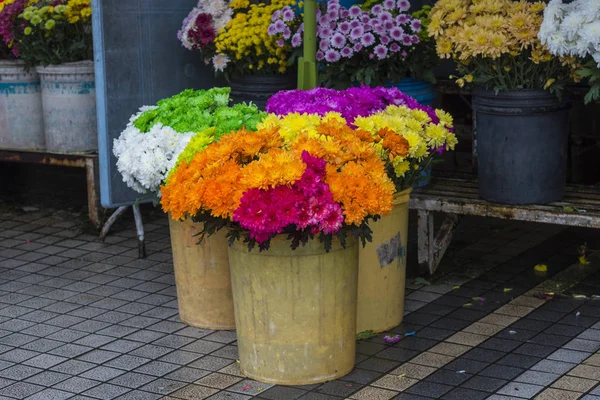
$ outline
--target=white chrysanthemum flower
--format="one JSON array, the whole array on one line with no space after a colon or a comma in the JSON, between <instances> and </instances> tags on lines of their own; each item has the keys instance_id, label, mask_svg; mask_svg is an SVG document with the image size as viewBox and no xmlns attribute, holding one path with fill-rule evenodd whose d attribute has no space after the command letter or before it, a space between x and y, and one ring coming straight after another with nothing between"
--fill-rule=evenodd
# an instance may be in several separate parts
<instances>
[{"instance_id":1,"label":"white chrysanthemum flower","mask_svg":"<svg viewBox=\"0 0 600 400\"><path fill-rule=\"evenodd\" d=\"M212 61L215 71L222 72L227 66L230 61L230 59L227 55L223 54L216 54L212 59Z\"/></svg>"},{"instance_id":2,"label":"white chrysanthemum flower","mask_svg":"<svg viewBox=\"0 0 600 400\"><path fill-rule=\"evenodd\" d=\"M579 33L582 40L588 43L590 50L595 50L600 49L600 21L595 21L590 23L584 24L581 28Z\"/></svg>"},{"instance_id":3,"label":"white chrysanthemum flower","mask_svg":"<svg viewBox=\"0 0 600 400\"><path fill-rule=\"evenodd\" d=\"M117 169L122 174L124 182L134 190L142 194L155 192L160 195L159 188L171 169L175 166L178 157L183 151L194 134L190 132L186 133L179 133L172 129L156 123L147 133L143 133L133 125L134 117L118 138L114 140L113 152L117 159ZM156 107L144 107L145 111Z\"/></svg>"}]
</instances>

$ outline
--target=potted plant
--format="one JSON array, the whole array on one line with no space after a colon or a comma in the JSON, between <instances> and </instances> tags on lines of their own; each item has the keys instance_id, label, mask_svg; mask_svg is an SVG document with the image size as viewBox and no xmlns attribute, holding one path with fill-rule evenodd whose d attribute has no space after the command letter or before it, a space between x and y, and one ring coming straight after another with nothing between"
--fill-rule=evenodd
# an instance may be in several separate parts
<instances>
[{"instance_id":1,"label":"potted plant","mask_svg":"<svg viewBox=\"0 0 600 400\"><path fill-rule=\"evenodd\" d=\"M495 202L509 204L547 203L562 199L565 190L568 129L568 101L560 96L564 85L572 76L572 60L553 56L537 37L542 21L545 2L505 1L439 0L432 9L429 33L435 40L439 57L456 59L459 76L458 85L471 84L475 87L473 94L473 108L476 113L476 139L479 169L479 191L482 198Z\"/></svg>"},{"instance_id":2,"label":"potted plant","mask_svg":"<svg viewBox=\"0 0 600 400\"><path fill-rule=\"evenodd\" d=\"M16 18L25 8L26 0L6 0L0 3L0 148L26 150L40 150L45 148L45 142L42 109L41 91L38 73L34 71L26 71L23 61L19 60L19 48L15 41L16 31L20 28Z\"/></svg>"},{"instance_id":3,"label":"potted plant","mask_svg":"<svg viewBox=\"0 0 600 400\"><path fill-rule=\"evenodd\" d=\"M91 22L91 11L90 0L36 0L28 2L28 6L18 17L18 23L22 29L16 38L20 51L20 56L27 68L36 68L41 80L46 145L47 150L59 152L84 152L97 150L97 129L95 87Z\"/></svg>"},{"instance_id":4,"label":"potted plant","mask_svg":"<svg viewBox=\"0 0 600 400\"><path fill-rule=\"evenodd\" d=\"M242 131L224 137L192 158L191 163L179 165L161 190L163 209L177 218L189 215L205 224L204 234L210 235L224 228L230 240L229 255L241 372L262 382L293 385L315 383L335 379L350 372L354 368L355 351L358 251L357 241L367 241L371 232L366 222L392 210L394 185L385 172L385 165L373 147L361 140L342 118L335 114L323 116L299 115L294 128L288 132L267 124L254 133ZM314 125L314 135L304 129L305 125Z\"/></svg>"},{"instance_id":5,"label":"potted plant","mask_svg":"<svg viewBox=\"0 0 600 400\"><path fill-rule=\"evenodd\" d=\"M276 40L268 36L267 32L270 22L269 16L277 9L287 5L294 5L297 0L278 0L264 3L256 1L234 0L228 3L223 0L214 1L200 0L197 5L184 21L183 26L178 36L187 49L200 51L206 63L212 65L217 73L226 77L232 89L232 99L236 102L252 102L263 110L268 98L277 91L294 88L296 84L296 76L288 70L293 63L289 59L289 47L277 45Z\"/></svg>"},{"instance_id":6,"label":"potted plant","mask_svg":"<svg viewBox=\"0 0 600 400\"><path fill-rule=\"evenodd\" d=\"M420 41L418 33L421 29L422 22L405 13L410 5L407 1L386 1L382 4L377 4L367 11L363 11L358 5L348 8L341 6L338 0L333 0L322 4L317 12L317 38L318 50L315 58L320 62L319 75L324 86L340 89L356 84L364 84L374 86L381 86L406 76L408 70L407 57L412 50ZM278 40L279 45L284 47L291 46L297 49L302 45L303 39L302 35L304 27L299 17L295 17L290 7L285 7L273 13L269 34Z\"/></svg>"},{"instance_id":7,"label":"potted plant","mask_svg":"<svg viewBox=\"0 0 600 400\"><path fill-rule=\"evenodd\" d=\"M309 112L325 115L329 112L336 112L346 119L347 123L356 129L356 134L362 141L375 148L386 165L388 175L395 184L394 207L392 212L369 224L372 234L372 242L359 249L359 263L357 333L368 331L381 332L399 325L403 319L409 196L412 188L423 179L422 170L428 168L436 157L445 151L454 149L456 138L452 131L452 118L445 112L418 104L415 100L399 92L397 88L377 88L361 87L339 91L321 88L304 91L293 91L278 93L270 99L266 109L280 115L269 115L259 127L277 126L283 136L294 135L297 129L302 129L310 135L319 137L314 124L320 120L315 116L312 120L302 116Z\"/></svg>"},{"instance_id":8,"label":"potted plant","mask_svg":"<svg viewBox=\"0 0 600 400\"><path fill-rule=\"evenodd\" d=\"M221 136L245 127L255 131L257 123L265 116L254 105L238 104L230 108L229 88L214 88L209 90L187 90L175 96L159 101L156 106L142 108L131 119L126 128L114 142L113 151L117 159L117 167L127 185L143 195L154 197L160 194L159 187L178 164L188 162L196 154L202 152L211 142L218 141ZM192 326L214 330L235 329L226 239L223 233L212 236L197 246L196 233L202 230L202 225L185 218L169 219L180 320Z\"/></svg>"},{"instance_id":9,"label":"potted plant","mask_svg":"<svg viewBox=\"0 0 600 400\"><path fill-rule=\"evenodd\" d=\"M575 72L589 83L590 89L584 99L586 104L600 99L600 44L598 40L597 26L600 22L600 9L597 3L581 0L576 0L566 4L561 0L551 0L544 11L544 16L538 36L542 43L547 46L552 55L563 57L576 57L584 66Z\"/></svg>"}]
</instances>

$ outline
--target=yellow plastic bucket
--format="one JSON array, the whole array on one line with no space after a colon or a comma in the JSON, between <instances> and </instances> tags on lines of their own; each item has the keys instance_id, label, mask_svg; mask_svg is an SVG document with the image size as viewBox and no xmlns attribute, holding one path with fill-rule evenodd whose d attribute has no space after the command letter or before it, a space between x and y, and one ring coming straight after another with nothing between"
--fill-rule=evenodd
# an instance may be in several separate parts
<instances>
[{"instance_id":1,"label":"yellow plastic bucket","mask_svg":"<svg viewBox=\"0 0 600 400\"><path fill-rule=\"evenodd\" d=\"M332 249L328 254L318 240L309 241L306 246L291 251L289 242L283 234L272 239L270 250L260 252L256 249L249 253L245 243L237 242L229 249L238 343L241 370L244 375L261 382L284 385L306 385L333 380L349 373L354 368L356 339L356 311L358 264L358 245L350 240L346 249L335 241Z\"/></svg>"},{"instance_id":2,"label":"yellow plastic bucket","mask_svg":"<svg viewBox=\"0 0 600 400\"><path fill-rule=\"evenodd\" d=\"M372 331L376 333L388 330L399 325L403 321L406 271L406 254L408 227L409 199L412 188L398 193L394 197L394 208L392 212L375 222L368 224L373 231L373 241L365 246L359 248L359 271L357 325L357 333Z\"/></svg>"},{"instance_id":3,"label":"yellow plastic bucket","mask_svg":"<svg viewBox=\"0 0 600 400\"><path fill-rule=\"evenodd\" d=\"M227 247L227 241L224 231L218 233L205 239L201 244L197 244L198 238L194 236L201 230L201 225L190 220L176 221L169 218L170 231L179 311L181 321L191 326L215 330L230 330L235 329L235 323Z\"/></svg>"}]
</instances>

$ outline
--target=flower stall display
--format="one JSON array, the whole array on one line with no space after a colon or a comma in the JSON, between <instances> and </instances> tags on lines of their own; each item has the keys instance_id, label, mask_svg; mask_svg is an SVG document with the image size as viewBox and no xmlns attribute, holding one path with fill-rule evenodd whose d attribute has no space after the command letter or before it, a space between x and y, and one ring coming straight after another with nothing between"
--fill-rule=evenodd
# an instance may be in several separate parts
<instances>
[{"instance_id":1,"label":"flower stall display","mask_svg":"<svg viewBox=\"0 0 600 400\"><path fill-rule=\"evenodd\" d=\"M577 57L586 67L577 70L577 74L589 81L591 87L585 98L586 103L597 100L600 96L600 5L597 1L577 0L566 4L561 0L550 0L544 12L544 18L538 36L541 42L546 45L549 50L553 55L563 57Z\"/></svg>"},{"instance_id":2,"label":"flower stall display","mask_svg":"<svg viewBox=\"0 0 600 400\"><path fill-rule=\"evenodd\" d=\"M114 144L113 150L117 160L117 167L127 185L142 194L157 196L159 185L167 179L175 166L188 163L194 155L199 153L222 136L245 127L255 131L257 123L265 116L254 105L238 104L230 107L229 88L214 88L209 90L187 90L170 98L159 101L156 106L141 108L139 113L135 114ZM202 230L202 225L195 223L189 218L170 219L170 231L180 319L189 325L209 329L234 329L234 317L226 239L224 233L217 234L199 244L195 234Z\"/></svg>"},{"instance_id":3,"label":"flower stall display","mask_svg":"<svg viewBox=\"0 0 600 400\"><path fill-rule=\"evenodd\" d=\"M317 36L318 50L316 56L321 65L319 73L326 86L340 88L356 83L378 86L399 81L409 75L412 67L407 61L410 54L420 42L419 35L422 25L421 21L407 13L410 3L406 0L399 1L389 0L373 6L369 11L363 11L358 5L348 8L341 6L338 0L333 0L322 4L317 15ZM269 34L278 40L278 44L284 48L288 46L299 48L303 41L303 24L295 16L291 7L287 6L278 10L273 14Z\"/></svg>"},{"instance_id":4,"label":"flower stall display","mask_svg":"<svg viewBox=\"0 0 600 400\"><path fill-rule=\"evenodd\" d=\"M472 84L475 88L473 95L473 108L476 113L479 190L482 198L498 203L517 204L548 203L562 199L565 190L568 129L568 101L560 97L564 84L573 78L576 66L573 57L555 57L538 38L545 5L541 0L536 2L505 0L439 0L432 9L428 31L435 38L439 57L456 59L459 76L457 85Z\"/></svg>"},{"instance_id":5,"label":"flower stall display","mask_svg":"<svg viewBox=\"0 0 600 400\"><path fill-rule=\"evenodd\" d=\"M391 213L368 224L372 231L372 242L359 249L359 266L357 320L357 333L366 331L381 332L401 324L404 313L404 295L406 264L406 250L408 229L408 204L411 188L423 178L421 171L427 168L437 156L447 150L453 150L457 142L452 130L452 117L443 111L419 105L413 99L407 102L398 101L401 105L390 105L379 111L373 110L362 112L363 116L358 116L341 107L351 119L357 138L374 148L386 165L386 172L395 185L394 207ZM323 113L324 117L285 112L281 105L287 103L285 98L302 96L297 92L278 93L279 101L273 101L282 115L269 115L258 127L277 127L284 140L294 142L300 132L310 137L321 138L318 127L322 118L329 118L336 113ZM398 89L363 88L364 98L371 92L392 93ZM320 96L322 100L331 106L331 96ZM329 89L314 89L306 92L333 91ZM311 108L316 109L315 104L309 103ZM348 89L355 92L359 89Z\"/></svg>"},{"instance_id":6,"label":"flower stall display","mask_svg":"<svg viewBox=\"0 0 600 400\"><path fill-rule=\"evenodd\" d=\"M7 149L32 150L42 150L45 146L45 142L42 109L41 87L38 74L34 71L27 71L23 61L19 59L19 45L15 42L16 32L20 29L17 16L24 11L27 0L5 0L0 3L0 148Z\"/></svg>"},{"instance_id":7,"label":"flower stall display","mask_svg":"<svg viewBox=\"0 0 600 400\"><path fill-rule=\"evenodd\" d=\"M211 64L216 72L227 77L232 88L232 97L235 102L251 101L263 109L268 97L279 90L295 88L295 76L289 73L290 46L278 46L276 40L267 34L270 21L270 16L276 9L296 4L296 0L277 0L266 3L255 3L248 0L219 1L200 0L184 21L178 37L184 47L199 52L207 64Z\"/></svg>"},{"instance_id":8,"label":"flower stall display","mask_svg":"<svg viewBox=\"0 0 600 400\"><path fill-rule=\"evenodd\" d=\"M266 382L282 384L309 384L334 379L351 371L354 366L358 260L357 240L368 240L371 232L366 222L392 211L394 186L385 171L385 165L374 147L360 139L339 115L330 114L323 117L302 115L295 131L283 135L278 126L265 125L253 134L243 130L224 137L193 157L189 163L181 163L161 188L163 209L176 218L192 216L206 225L203 234L210 235L220 229L226 229L230 242L229 252L241 370L247 376ZM308 124L314 124L314 135L301 128Z\"/></svg>"},{"instance_id":9,"label":"flower stall display","mask_svg":"<svg viewBox=\"0 0 600 400\"><path fill-rule=\"evenodd\" d=\"M84 152L97 150L97 131L95 85L91 23L91 0L33 0L27 2L27 8L16 18L20 29L15 39L22 59L28 68L35 67L41 79L43 112L46 148L50 151L63 152Z\"/></svg>"}]
</instances>

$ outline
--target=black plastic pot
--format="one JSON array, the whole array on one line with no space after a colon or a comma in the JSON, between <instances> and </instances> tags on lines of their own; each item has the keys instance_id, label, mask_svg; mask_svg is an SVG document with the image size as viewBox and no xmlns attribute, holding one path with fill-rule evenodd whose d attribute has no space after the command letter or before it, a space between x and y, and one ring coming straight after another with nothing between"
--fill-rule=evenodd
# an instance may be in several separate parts
<instances>
[{"instance_id":1,"label":"black plastic pot","mask_svg":"<svg viewBox=\"0 0 600 400\"><path fill-rule=\"evenodd\" d=\"M255 103L260 110L265 110L266 102L272 95L281 90L288 90L297 88L297 77L290 74L288 75L246 76L232 77L229 82L231 87L231 97L234 103L249 102Z\"/></svg>"},{"instance_id":2,"label":"black plastic pot","mask_svg":"<svg viewBox=\"0 0 600 400\"><path fill-rule=\"evenodd\" d=\"M491 91L476 89L473 94L472 104L476 115L476 131L480 196L484 199L493 202L507 204L545 204L564 198L566 180L567 148L569 128L568 116L569 102L559 100L553 95L543 90L513 90L501 92L497 95Z\"/></svg>"}]
</instances>

